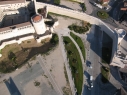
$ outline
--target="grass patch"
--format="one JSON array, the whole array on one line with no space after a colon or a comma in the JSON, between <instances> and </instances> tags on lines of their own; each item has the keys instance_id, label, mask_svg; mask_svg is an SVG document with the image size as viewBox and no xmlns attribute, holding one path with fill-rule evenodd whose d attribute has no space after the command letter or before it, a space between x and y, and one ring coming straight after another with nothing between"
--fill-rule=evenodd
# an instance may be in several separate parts
<instances>
[{"instance_id":1,"label":"grass patch","mask_svg":"<svg viewBox=\"0 0 127 95\"><path fill-rule=\"evenodd\" d=\"M84 45L81 39L81 38L74 34L75 33L70 32L71 37L75 40L78 45L79 46L83 56L83 57L85 61L86 57Z\"/></svg>"},{"instance_id":2,"label":"grass patch","mask_svg":"<svg viewBox=\"0 0 127 95\"><path fill-rule=\"evenodd\" d=\"M72 77L74 78L75 87L76 87L78 95L81 95L82 90L83 78L83 69L81 59L78 51L76 47L69 37L63 37L64 43L65 43L65 47L67 51L67 56L69 59L69 64L71 68Z\"/></svg>"},{"instance_id":3,"label":"grass patch","mask_svg":"<svg viewBox=\"0 0 127 95\"><path fill-rule=\"evenodd\" d=\"M97 14L98 17L102 19L107 19L109 16L107 12L103 11L98 11Z\"/></svg>"},{"instance_id":4,"label":"grass patch","mask_svg":"<svg viewBox=\"0 0 127 95\"><path fill-rule=\"evenodd\" d=\"M88 31L89 29L90 28L86 25L87 26L79 26L75 24L70 25L68 27L69 29L74 31L74 32L82 34Z\"/></svg>"},{"instance_id":5,"label":"grass patch","mask_svg":"<svg viewBox=\"0 0 127 95\"><path fill-rule=\"evenodd\" d=\"M110 48L102 47L102 63L105 63L110 64L111 57L112 53L112 48Z\"/></svg>"},{"instance_id":6,"label":"grass patch","mask_svg":"<svg viewBox=\"0 0 127 95\"><path fill-rule=\"evenodd\" d=\"M102 74L101 79L103 83L107 83L109 79L109 75L110 71L109 68L103 67L101 67L101 76Z\"/></svg>"},{"instance_id":7,"label":"grass patch","mask_svg":"<svg viewBox=\"0 0 127 95\"><path fill-rule=\"evenodd\" d=\"M19 68L21 67L25 64L30 60L35 60L36 56L36 55L40 54L42 55L49 54L50 51L56 49L54 48L58 45L59 39L55 39L59 37L55 34L51 40L54 40L52 41L51 42L49 38L48 41L45 41L45 44L37 46L36 46L37 44L35 42L31 41L31 46L26 48L27 47L24 47L26 43L27 45L27 41L25 42L24 40L24 46L22 42L22 50L21 48L20 50L21 46L17 44L15 45L13 45L15 44L9 45L8 49L7 47L2 49L3 56L0 58L4 58L0 60L0 72L3 73L9 73L15 70L17 69L15 68ZM28 52L23 52L26 51Z\"/></svg>"},{"instance_id":8,"label":"grass patch","mask_svg":"<svg viewBox=\"0 0 127 95\"><path fill-rule=\"evenodd\" d=\"M66 18L74 19L82 21L79 19L68 16L55 13L49 12L48 11L48 15L60 16Z\"/></svg>"}]
</instances>

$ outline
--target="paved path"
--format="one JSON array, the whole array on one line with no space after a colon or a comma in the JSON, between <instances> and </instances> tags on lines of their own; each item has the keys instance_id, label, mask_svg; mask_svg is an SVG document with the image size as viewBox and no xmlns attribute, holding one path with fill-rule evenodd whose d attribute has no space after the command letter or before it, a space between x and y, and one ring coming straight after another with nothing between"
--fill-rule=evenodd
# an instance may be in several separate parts
<instances>
[{"instance_id":1,"label":"paved path","mask_svg":"<svg viewBox=\"0 0 127 95\"><path fill-rule=\"evenodd\" d=\"M38 54L37 59L43 69L46 73L46 75L50 78L48 78L57 92L58 92L58 95L63 95L63 93L59 87L58 86L54 79L48 70L44 63L41 55L39 55Z\"/></svg>"},{"instance_id":2,"label":"paved path","mask_svg":"<svg viewBox=\"0 0 127 95\"><path fill-rule=\"evenodd\" d=\"M89 0L84 0L84 1L86 8L86 13L90 15L93 11L93 8L89 2Z\"/></svg>"},{"instance_id":3,"label":"paved path","mask_svg":"<svg viewBox=\"0 0 127 95\"><path fill-rule=\"evenodd\" d=\"M76 92L75 89L74 81L73 81L71 72L70 67L68 63L68 61L66 53L66 49L65 49L62 36L67 36L69 31L71 31L67 28L61 29L60 27L60 29L56 29L55 31L58 35L59 39L59 44L61 48L62 55L64 60L64 62L66 69L68 77L68 78L70 85L72 93L72 95L75 95Z\"/></svg>"}]
</instances>

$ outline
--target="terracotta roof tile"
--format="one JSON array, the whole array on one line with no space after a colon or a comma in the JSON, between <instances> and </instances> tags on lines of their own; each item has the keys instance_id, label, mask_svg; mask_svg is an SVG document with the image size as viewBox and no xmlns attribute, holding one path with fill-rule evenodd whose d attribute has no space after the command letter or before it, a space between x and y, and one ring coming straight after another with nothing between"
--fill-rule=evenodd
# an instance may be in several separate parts
<instances>
[{"instance_id":1,"label":"terracotta roof tile","mask_svg":"<svg viewBox=\"0 0 127 95\"><path fill-rule=\"evenodd\" d=\"M37 22L41 20L42 17L38 15L37 15L32 18L33 22Z\"/></svg>"}]
</instances>

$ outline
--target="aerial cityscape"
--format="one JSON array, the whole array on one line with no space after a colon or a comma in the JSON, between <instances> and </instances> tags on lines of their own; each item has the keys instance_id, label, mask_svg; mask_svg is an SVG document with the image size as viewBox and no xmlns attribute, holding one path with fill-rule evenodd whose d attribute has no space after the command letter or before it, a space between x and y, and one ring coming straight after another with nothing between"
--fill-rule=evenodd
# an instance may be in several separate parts
<instances>
[{"instance_id":1,"label":"aerial cityscape","mask_svg":"<svg viewBox=\"0 0 127 95\"><path fill-rule=\"evenodd\" d=\"M0 0L0 95L127 95L127 0Z\"/></svg>"}]
</instances>

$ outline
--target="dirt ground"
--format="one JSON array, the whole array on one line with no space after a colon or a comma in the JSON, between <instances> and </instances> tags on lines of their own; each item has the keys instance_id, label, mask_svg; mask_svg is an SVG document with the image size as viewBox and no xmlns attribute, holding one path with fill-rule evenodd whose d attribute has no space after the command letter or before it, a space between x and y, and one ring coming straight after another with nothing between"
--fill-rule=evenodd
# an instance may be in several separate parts
<instances>
[{"instance_id":1,"label":"dirt ground","mask_svg":"<svg viewBox=\"0 0 127 95\"><path fill-rule=\"evenodd\" d=\"M37 43L36 40L32 39L30 40L24 41L20 44L15 43L15 44L8 45L3 49L1 50L2 56L0 59L0 65L1 63L0 68L2 69L1 72L6 72L4 73L12 71L15 69L14 64L14 62L8 58L8 56L9 52L13 52L15 54L16 58L16 60L15 61L18 66L19 67L25 63L32 58L33 60L35 55L36 55L45 53L50 50L53 46L49 41L50 41L50 39L46 39L41 42L43 43Z\"/></svg>"}]
</instances>

